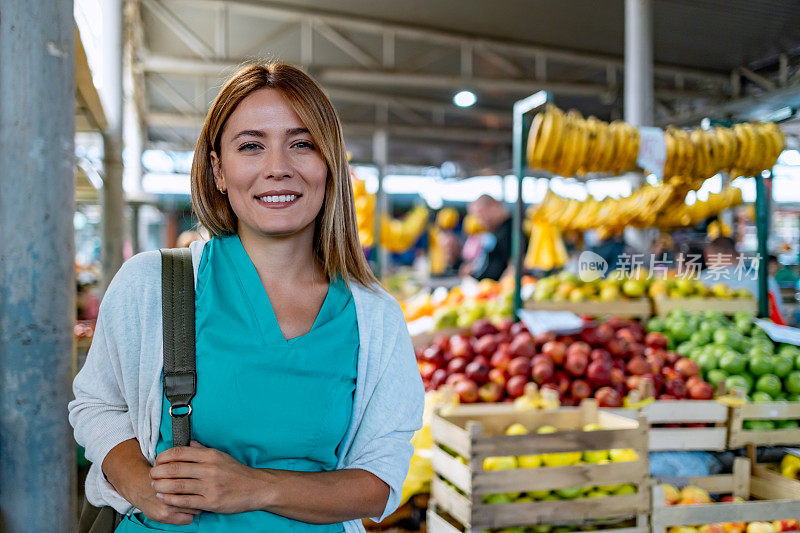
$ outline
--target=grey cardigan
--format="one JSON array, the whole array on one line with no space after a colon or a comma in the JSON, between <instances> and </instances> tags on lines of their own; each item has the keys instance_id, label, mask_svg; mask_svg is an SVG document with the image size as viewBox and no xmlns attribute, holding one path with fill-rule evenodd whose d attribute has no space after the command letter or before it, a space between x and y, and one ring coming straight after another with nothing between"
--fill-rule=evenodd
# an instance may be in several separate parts
<instances>
[{"instance_id":1,"label":"grey cardigan","mask_svg":"<svg viewBox=\"0 0 800 533\"><path fill-rule=\"evenodd\" d=\"M109 505L124 514L139 511L117 493L103 475L100 466L107 453L119 443L132 438L139 440L142 453L152 465L159 433L163 391L161 377L163 367L161 289L161 262L158 250L138 254L125 263L109 285L102 302L93 340L85 364L73 382L74 400L68 403L69 418L77 442L86 449L86 457L92 463L86 480L85 491L89 502L96 506ZM352 417L337 469L365 469L389 484L390 494L384 513L374 520L381 520L397 508L413 449L410 440L414 432L421 427L424 393L404 317L397 302L378 286L372 291L353 281L350 285L356 309L360 342L356 388ZM205 243L198 241L191 244L195 277ZM364 531L359 520L344 523L346 533Z\"/></svg>"}]
</instances>

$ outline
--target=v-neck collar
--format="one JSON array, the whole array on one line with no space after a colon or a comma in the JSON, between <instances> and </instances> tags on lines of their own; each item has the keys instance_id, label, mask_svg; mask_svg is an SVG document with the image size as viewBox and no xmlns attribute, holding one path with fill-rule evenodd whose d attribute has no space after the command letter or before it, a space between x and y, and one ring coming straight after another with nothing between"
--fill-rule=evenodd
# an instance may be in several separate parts
<instances>
[{"instance_id":1,"label":"v-neck collar","mask_svg":"<svg viewBox=\"0 0 800 533\"><path fill-rule=\"evenodd\" d=\"M265 342L279 342L286 345L291 345L301 340L316 330L321 320L325 318L330 305L329 301L334 288L334 281L328 282L328 290L321 306L309 331L301 335L288 339L283 334L273 307L253 262L244 248L237 233L236 234L220 240L227 253L226 253L241 284L241 288L250 304L253 312L260 327Z\"/></svg>"}]
</instances>

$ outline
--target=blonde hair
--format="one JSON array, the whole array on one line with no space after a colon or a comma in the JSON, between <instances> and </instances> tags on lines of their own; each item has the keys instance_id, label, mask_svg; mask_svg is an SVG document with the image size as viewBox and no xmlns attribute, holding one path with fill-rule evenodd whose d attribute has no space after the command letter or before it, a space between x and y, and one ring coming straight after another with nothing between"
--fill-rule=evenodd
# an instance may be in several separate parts
<instances>
[{"instance_id":1,"label":"blonde hair","mask_svg":"<svg viewBox=\"0 0 800 533\"><path fill-rule=\"evenodd\" d=\"M323 206L315 221L314 251L321 268L329 279L340 276L346 280L353 279L368 287L376 282L359 243L352 188L341 125L335 109L318 84L302 70L282 62L260 62L245 66L227 80L208 111L196 146L191 172L191 195L193 208L201 223L215 236L233 235L237 232L238 219L225 195L218 191L215 184L210 154L212 150L220 155L220 140L226 122L241 101L256 90L267 88L279 90L289 101L317 145L327 165L328 173Z\"/></svg>"}]
</instances>

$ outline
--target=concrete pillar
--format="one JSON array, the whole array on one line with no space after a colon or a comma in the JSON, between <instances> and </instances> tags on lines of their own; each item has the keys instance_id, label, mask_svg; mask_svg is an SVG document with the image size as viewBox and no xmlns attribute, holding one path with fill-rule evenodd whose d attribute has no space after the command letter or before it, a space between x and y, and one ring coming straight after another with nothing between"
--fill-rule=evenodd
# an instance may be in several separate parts
<instances>
[{"instance_id":1,"label":"concrete pillar","mask_svg":"<svg viewBox=\"0 0 800 533\"><path fill-rule=\"evenodd\" d=\"M653 68L652 0L625 0L625 60L624 83L624 120L635 126L651 126L654 121Z\"/></svg>"},{"instance_id":2,"label":"concrete pillar","mask_svg":"<svg viewBox=\"0 0 800 533\"><path fill-rule=\"evenodd\" d=\"M74 148L75 110L74 47L75 31L72 0L52 0L45 2L20 2L16 0L0 0L0 147L0 182L3 186L0 195L0 511L0 528L8 533L47 532L67 532L76 528L76 451L67 415L73 372L73 328L75 309L73 213L75 208Z\"/></svg>"},{"instance_id":3,"label":"concrete pillar","mask_svg":"<svg viewBox=\"0 0 800 533\"><path fill-rule=\"evenodd\" d=\"M101 250L102 272L102 290L104 291L123 262L123 246L125 235L125 222L122 149L123 145L123 120L122 65L123 61L122 38L123 13L121 0L106 0L102 3L103 19L103 49L102 66L104 82L100 92L108 120L108 129L103 133L104 145L104 184L101 197L102 207L102 245Z\"/></svg>"},{"instance_id":4,"label":"concrete pillar","mask_svg":"<svg viewBox=\"0 0 800 533\"><path fill-rule=\"evenodd\" d=\"M372 147L373 155L373 159L378 169L378 190L376 194L375 223L375 244L377 252L376 269L375 275L380 279L385 274L385 270L389 262L389 253L380 244L381 214L389 212L390 207L388 198L383 189L383 180L388 159L388 132L384 129L377 129L373 135L373 142Z\"/></svg>"}]
</instances>

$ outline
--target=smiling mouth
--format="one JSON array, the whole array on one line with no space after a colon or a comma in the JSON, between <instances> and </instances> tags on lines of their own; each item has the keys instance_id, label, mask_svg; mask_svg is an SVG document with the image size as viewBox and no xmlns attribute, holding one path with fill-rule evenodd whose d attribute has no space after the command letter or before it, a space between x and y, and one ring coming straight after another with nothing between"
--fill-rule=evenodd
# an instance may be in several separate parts
<instances>
[{"instance_id":1,"label":"smiling mouth","mask_svg":"<svg viewBox=\"0 0 800 533\"><path fill-rule=\"evenodd\" d=\"M288 207L296 203L302 195L294 193L288 194L267 194L256 196L255 199L261 204L266 207L276 209Z\"/></svg>"}]
</instances>

